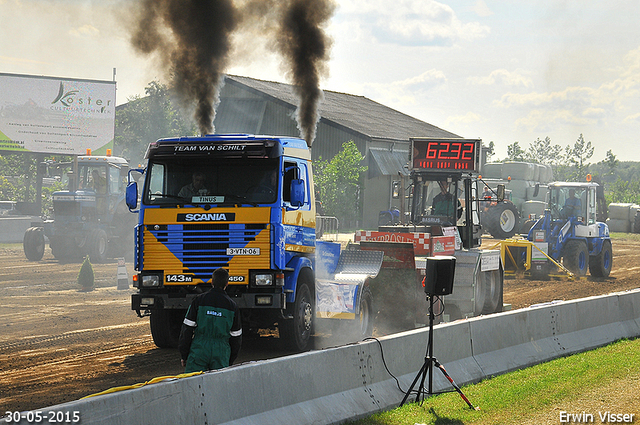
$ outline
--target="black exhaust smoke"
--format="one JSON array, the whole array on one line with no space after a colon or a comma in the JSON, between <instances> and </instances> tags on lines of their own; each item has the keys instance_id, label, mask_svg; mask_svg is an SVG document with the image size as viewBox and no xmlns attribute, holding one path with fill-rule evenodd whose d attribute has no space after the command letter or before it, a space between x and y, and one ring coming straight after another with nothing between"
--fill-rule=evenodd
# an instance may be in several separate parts
<instances>
[{"instance_id":1,"label":"black exhaust smoke","mask_svg":"<svg viewBox=\"0 0 640 425\"><path fill-rule=\"evenodd\" d=\"M302 136L310 148L316 135L316 126L319 119L318 110L319 103L322 99L322 92L319 86L320 77L326 74L326 64L329 58L329 51L332 43L330 38L325 34L323 27L327 24L335 9L335 3L331 0L289 0L281 18L277 44L280 51L283 55L292 74L294 89L300 100L297 113L297 121Z\"/></svg>"},{"instance_id":2,"label":"black exhaust smoke","mask_svg":"<svg viewBox=\"0 0 640 425\"><path fill-rule=\"evenodd\" d=\"M202 134L212 133L215 114L214 106L218 101L222 77L227 64L231 45L230 37L237 24L237 12L231 0L140 0L137 23L132 36L132 44L139 51L146 54L156 53L161 61L161 66L170 71L172 78L172 86L185 105L191 107L195 104L195 118Z\"/></svg>"},{"instance_id":3,"label":"black exhaust smoke","mask_svg":"<svg viewBox=\"0 0 640 425\"><path fill-rule=\"evenodd\" d=\"M336 7L334 0L139 0L137 16L131 39L134 47L143 54L156 54L161 61L160 66L169 70L173 87L186 106L192 106L195 102L195 117L202 134L211 133L223 75L231 55L232 36L238 36L243 43L253 43L256 37L272 37L277 51L284 56L285 68L290 75L299 103L296 117L301 136L310 147L315 137L317 123L319 119L318 105L322 98L322 92L319 87L320 78L326 75L331 39L323 32Z\"/></svg>"}]
</instances>

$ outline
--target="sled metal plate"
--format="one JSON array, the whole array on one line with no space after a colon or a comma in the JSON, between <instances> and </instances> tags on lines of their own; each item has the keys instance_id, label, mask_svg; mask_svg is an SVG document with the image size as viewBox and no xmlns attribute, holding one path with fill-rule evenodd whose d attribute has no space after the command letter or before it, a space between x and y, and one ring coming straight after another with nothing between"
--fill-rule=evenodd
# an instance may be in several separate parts
<instances>
[{"instance_id":1,"label":"sled metal plate","mask_svg":"<svg viewBox=\"0 0 640 425\"><path fill-rule=\"evenodd\" d=\"M357 274L368 275L373 277L377 276L383 261L384 253L381 251L357 250L344 250L341 254L335 272L337 274Z\"/></svg>"}]
</instances>

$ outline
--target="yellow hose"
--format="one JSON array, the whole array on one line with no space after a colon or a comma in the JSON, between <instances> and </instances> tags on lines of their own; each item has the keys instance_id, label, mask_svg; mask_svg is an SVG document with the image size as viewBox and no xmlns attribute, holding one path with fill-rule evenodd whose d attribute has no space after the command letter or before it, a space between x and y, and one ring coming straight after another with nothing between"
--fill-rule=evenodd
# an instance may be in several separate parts
<instances>
[{"instance_id":1,"label":"yellow hose","mask_svg":"<svg viewBox=\"0 0 640 425\"><path fill-rule=\"evenodd\" d=\"M143 383L139 383L127 386L114 387L101 392L89 395L81 398L84 399L96 396L103 395L120 391L143 387L144 386L149 384L153 384L164 380L171 379L177 379L189 377L205 373L203 372L193 372L191 373L187 373L174 376L168 376L158 377L154 378L149 381Z\"/></svg>"}]
</instances>

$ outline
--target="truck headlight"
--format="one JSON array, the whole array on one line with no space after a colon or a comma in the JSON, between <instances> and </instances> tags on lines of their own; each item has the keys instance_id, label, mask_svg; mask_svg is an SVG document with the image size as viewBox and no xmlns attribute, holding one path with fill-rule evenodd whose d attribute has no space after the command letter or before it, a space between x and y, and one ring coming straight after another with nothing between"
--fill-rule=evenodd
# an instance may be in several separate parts
<instances>
[{"instance_id":1,"label":"truck headlight","mask_svg":"<svg viewBox=\"0 0 640 425\"><path fill-rule=\"evenodd\" d=\"M143 276L142 277L142 286L145 287L156 287L160 286L160 280L159 276L155 275L145 275Z\"/></svg>"},{"instance_id":2,"label":"truck headlight","mask_svg":"<svg viewBox=\"0 0 640 425\"><path fill-rule=\"evenodd\" d=\"M273 275L269 273L270 274L256 274L255 277L255 285L258 286L272 286L274 282Z\"/></svg>"}]
</instances>

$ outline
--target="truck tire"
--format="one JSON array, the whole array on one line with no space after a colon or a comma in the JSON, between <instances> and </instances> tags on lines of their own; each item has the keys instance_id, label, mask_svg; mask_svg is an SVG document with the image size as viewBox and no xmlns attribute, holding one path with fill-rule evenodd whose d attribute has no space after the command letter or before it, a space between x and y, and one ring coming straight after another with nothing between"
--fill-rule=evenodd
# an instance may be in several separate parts
<instances>
[{"instance_id":1,"label":"truck tire","mask_svg":"<svg viewBox=\"0 0 640 425\"><path fill-rule=\"evenodd\" d=\"M519 223L519 214L515 205L509 201L505 201L490 207L483 218L485 221L487 229L495 239L506 239L512 237L518 229Z\"/></svg>"},{"instance_id":2,"label":"truck tire","mask_svg":"<svg viewBox=\"0 0 640 425\"><path fill-rule=\"evenodd\" d=\"M586 243L581 240L570 240L565 245L563 257L563 264L566 268L580 277L586 275L589 264L589 254Z\"/></svg>"},{"instance_id":3,"label":"truck tire","mask_svg":"<svg viewBox=\"0 0 640 425\"><path fill-rule=\"evenodd\" d=\"M589 259L589 270L591 275L595 277L608 277L611 271L612 267L612 257L613 259L611 241L607 239L603 241L603 245L599 255L591 256Z\"/></svg>"},{"instance_id":4,"label":"truck tire","mask_svg":"<svg viewBox=\"0 0 640 425\"><path fill-rule=\"evenodd\" d=\"M476 303L475 314L478 315L482 314L483 315L502 311L503 291L503 283L499 269L491 271L481 272L480 273L477 284L476 293Z\"/></svg>"},{"instance_id":5,"label":"truck tire","mask_svg":"<svg viewBox=\"0 0 640 425\"><path fill-rule=\"evenodd\" d=\"M89 246L88 248L91 261L98 263L103 263L107 261L108 255L108 237L106 233L103 229L93 229L90 234L88 240Z\"/></svg>"},{"instance_id":6,"label":"truck tire","mask_svg":"<svg viewBox=\"0 0 640 425\"><path fill-rule=\"evenodd\" d=\"M182 324L186 313L184 310L151 310L150 323L150 327L153 340L156 346L160 348L177 348Z\"/></svg>"},{"instance_id":7,"label":"truck tire","mask_svg":"<svg viewBox=\"0 0 640 425\"><path fill-rule=\"evenodd\" d=\"M373 331L374 320L373 297L369 287L364 287L360 299L360 311L359 315L355 320L355 324L356 336L358 340L362 340L371 336Z\"/></svg>"},{"instance_id":8,"label":"truck tire","mask_svg":"<svg viewBox=\"0 0 640 425\"><path fill-rule=\"evenodd\" d=\"M23 248L26 256L28 260L33 261L38 261L42 259L44 254L45 246L45 241L43 233L44 229L39 227L31 227L27 229L23 238Z\"/></svg>"},{"instance_id":9,"label":"truck tire","mask_svg":"<svg viewBox=\"0 0 640 425\"><path fill-rule=\"evenodd\" d=\"M315 309L314 300L309 284L303 281L299 281L292 313L293 318L285 320L279 326L279 332L284 344L289 348L298 351L308 351L311 347L311 338L313 331L313 325Z\"/></svg>"}]
</instances>

